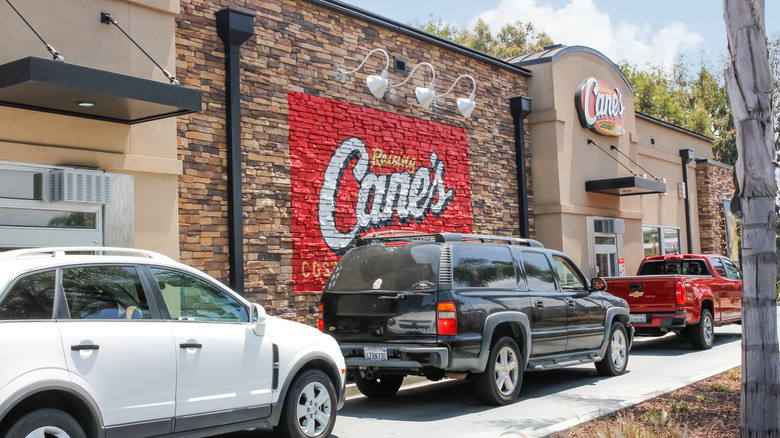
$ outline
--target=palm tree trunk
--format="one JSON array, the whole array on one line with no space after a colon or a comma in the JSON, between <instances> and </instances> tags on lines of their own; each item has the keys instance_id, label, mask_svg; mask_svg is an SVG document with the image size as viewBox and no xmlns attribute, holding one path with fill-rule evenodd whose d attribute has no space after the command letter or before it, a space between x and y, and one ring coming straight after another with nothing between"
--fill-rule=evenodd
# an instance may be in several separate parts
<instances>
[{"instance_id":1,"label":"palm tree trunk","mask_svg":"<svg viewBox=\"0 0 780 438\"><path fill-rule=\"evenodd\" d=\"M778 188L774 176L776 152L773 147L771 95L773 83L769 66L764 21L764 0L724 0L724 12L731 62L726 71L726 83L736 128L738 157L735 167L738 183L738 190L743 212L743 244L742 248L743 290L742 318L743 322L741 418L740 437L780 437L780 353L778 349L777 320L775 223L775 196Z\"/></svg>"}]
</instances>

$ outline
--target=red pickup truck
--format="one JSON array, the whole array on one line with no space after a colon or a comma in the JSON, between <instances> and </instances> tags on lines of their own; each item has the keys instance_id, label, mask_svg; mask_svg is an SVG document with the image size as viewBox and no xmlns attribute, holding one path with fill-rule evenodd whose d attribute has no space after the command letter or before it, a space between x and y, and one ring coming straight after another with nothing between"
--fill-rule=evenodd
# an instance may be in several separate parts
<instances>
[{"instance_id":1,"label":"red pickup truck","mask_svg":"<svg viewBox=\"0 0 780 438\"><path fill-rule=\"evenodd\" d=\"M714 338L713 329L715 325L741 322L742 279L740 271L734 263L724 256L688 254L648 257L644 259L635 277L606 277L607 292L626 300L629 305L631 323L636 328L636 335L657 336L669 332L687 335L695 349L711 349Z\"/></svg>"}]
</instances>

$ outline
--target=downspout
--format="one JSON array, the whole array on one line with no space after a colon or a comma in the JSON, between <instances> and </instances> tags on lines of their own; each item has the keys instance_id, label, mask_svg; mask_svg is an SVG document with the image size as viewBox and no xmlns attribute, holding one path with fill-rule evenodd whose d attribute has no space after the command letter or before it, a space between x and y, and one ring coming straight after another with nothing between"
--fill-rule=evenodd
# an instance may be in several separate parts
<instances>
[{"instance_id":1,"label":"downspout","mask_svg":"<svg viewBox=\"0 0 780 438\"><path fill-rule=\"evenodd\" d=\"M528 190L526 174L526 150L524 120L532 111L532 99L525 96L510 98L510 110L513 118L514 126L517 178L518 189L520 237L525 238L529 238L530 230L530 223L528 197Z\"/></svg>"},{"instance_id":2,"label":"downspout","mask_svg":"<svg viewBox=\"0 0 780 438\"><path fill-rule=\"evenodd\" d=\"M242 219L243 206L242 199L242 165L240 93L240 45L254 35L254 20L255 14L226 7L216 13L216 25L218 36L222 39L225 51L226 133L227 177L228 204L229 284L236 292L243 294L244 290L243 224Z\"/></svg>"},{"instance_id":3,"label":"downspout","mask_svg":"<svg viewBox=\"0 0 780 438\"><path fill-rule=\"evenodd\" d=\"M688 254L692 253L693 246L691 217L688 175L688 164L694 160L694 154L692 149L682 149L678 151L681 158L682 167L683 185L685 206L687 251Z\"/></svg>"}]
</instances>

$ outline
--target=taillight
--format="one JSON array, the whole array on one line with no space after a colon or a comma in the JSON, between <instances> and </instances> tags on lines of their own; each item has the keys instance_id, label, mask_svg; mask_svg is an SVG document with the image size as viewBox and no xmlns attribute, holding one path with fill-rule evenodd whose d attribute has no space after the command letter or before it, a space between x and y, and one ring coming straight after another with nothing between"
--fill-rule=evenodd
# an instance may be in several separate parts
<instances>
[{"instance_id":1,"label":"taillight","mask_svg":"<svg viewBox=\"0 0 780 438\"><path fill-rule=\"evenodd\" d=\"M686 304L686 296L684 283L680 281L676 281L675 286L676 304L681 306Z\"/></svg>"},{"instance_id":2,"label":"taillight","mask_svg":"<svg viewBox=\"0 0 780 438\"><path fill-rule=\"evenodd\" d=\"M437 305L437 329L439 335L453 335L457 334L457 313L455 304L452 302L439 302Z\"/></svg>"},{"instance_id":3,"label":"taillight","mask_svg":"<svg viewBox=\"0 0 780 438\"><path fill-rule=\"evenodd\" d=\"M318 321L317 326L318 324L318 329L322 332L324 332L324 320L323 305L321 302L318 307L319 315Z\"/></svg>"}]
</instances>

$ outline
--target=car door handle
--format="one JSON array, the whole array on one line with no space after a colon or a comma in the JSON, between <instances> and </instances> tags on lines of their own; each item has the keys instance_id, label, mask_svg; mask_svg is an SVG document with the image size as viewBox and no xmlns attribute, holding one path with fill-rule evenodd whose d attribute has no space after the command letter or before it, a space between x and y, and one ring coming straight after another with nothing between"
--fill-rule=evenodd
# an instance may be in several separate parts
<instances>
[{"instance_id":1,"label":"car door handle","mask_svg":"<svg viewBox=\"0 0 780 438\"><path fill-rule=\"evenodd\" d=\"M535 302L535 307L538 309L542 309L544 308L544 304L543 301L539 301Z\"/></svg>"},{"instance_id":2,"label":"car door handle","mask_svg":"<svg viewBox=\"0 0 780 438\"><path fill-rule=\"evenodd\" d=\"M180 346L180 348L184 349L195 348L199 349L202 348L202 344L198 343L181 343Z\"/></svg>"},{"instance_id":3,"label":"car door handle","mask_svg":"<svg viewBox=\"0 0 780 438\"><path fill-rule=\"evenodd\" d=\"M72 351L91 350L99 350L99 345L91 344L79 344L75 345L71 345L71 349Z\"/></svg>"},{"instance_id":4,"label":"car door handle","mask_svg":"<svg viewBox=\"0 0 780 438\"><path fill-rule=\"evenodd\" d=\"M573 300L566 300L569 307L575 307L575 301Z\"/></svg>"}]
</instances>

